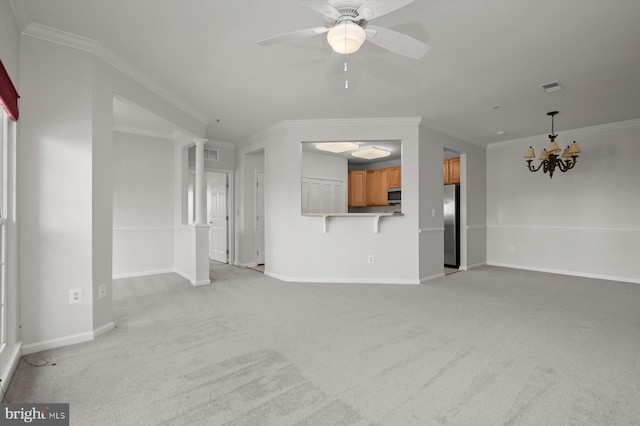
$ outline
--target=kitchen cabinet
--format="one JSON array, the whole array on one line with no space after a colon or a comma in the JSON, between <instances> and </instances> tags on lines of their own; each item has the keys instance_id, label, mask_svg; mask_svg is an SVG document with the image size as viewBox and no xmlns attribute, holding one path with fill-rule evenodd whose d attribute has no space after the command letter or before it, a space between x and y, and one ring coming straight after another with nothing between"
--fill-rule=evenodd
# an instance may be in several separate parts
<instances>
[{"instance_id":1,"label":"kitchen cabinet","mask_svg":"<svg viewBox=\"0 0 640 426\"><path fill-rule=\"evenodd\" d=\"M389 206L387 190L390 188L401 188L401 166L371 170L365 171L349 171L349 192L348 203L349 207L382 206Z\"/></svg>"},{"instance_id":2,"label":"kitchen cabinet","mask_svg":"<svg viewBox=\"0 0 640 426\"><path fill-rule=\"evenodd\" d=\"M392 167L388 169L388 188L400 188L401 186L401 166L395 166L397 167Z\"/></svg>"},{"instance_id":3,"label":"kitchen cabinet","mask_svg":"<svg viewBox=\"0 0 640 426\"><path fill-rule=\"evenodd\" d=\"M445 185L450 184L460 184L460 158L450 158L444 160L443 167L443 180Z\"/></svg>"},{"instance_id":4,"label":"kitchen cabinet","mask_svg":"<svg viewBox=\"0 0 640 426\"><path fill-rule=\"evenodd\" d=\"M367 206L387 206L388 204L387 196L389 169L387 168L372 170L367 171Z\"/></svg>"},{"instance_id":5,"label":"kitchen cabinet","mask_svg":"<svg viewBox=\"0 0 640 426\"><path fill-rule=\"evenodd\" d=\"M349 194L348 195L348 205L351 207L362 207L367 206L367 171L350 171L348 177Z\"/></svg>"},{"instance_id":6,"label":"kitchen cabinet","mask_svg":"<svg viewBox=\"0 0 640 426\"><path fill-rule=\"evenodd\" d=\"M316 214L331 213L335 214L342 213L346 213L346 208L344 207L343 182L339 181L326 180L311 178L302 178L302 214Z\"/></svg>"}]
</instances>

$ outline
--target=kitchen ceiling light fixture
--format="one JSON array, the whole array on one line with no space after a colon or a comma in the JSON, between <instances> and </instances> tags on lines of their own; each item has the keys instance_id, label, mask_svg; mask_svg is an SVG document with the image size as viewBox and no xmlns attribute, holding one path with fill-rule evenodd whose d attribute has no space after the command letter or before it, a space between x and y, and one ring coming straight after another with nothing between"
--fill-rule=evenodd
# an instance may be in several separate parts
<instances>
[{"instance_id":1,"label":"kitchen ceiling light fixture","mask_svg":"<svg viewBox=\"0 0 640 426\"><path fill-rule=\"evenodd\" d=\"M530 146L526 152L524 158L526 159L528 168L532 173L542 169L544 173L549 173L549 177L552 178L555 169L558 168L561 172L565 172L575 167L578 156L581 152L579 144L575 141L564 150L561 156L558 155L562 150L555 140L558 135L554 133L554 117L559 111L552 111L547 113L552 119L552 130L549 136L550 142L549 147L543 150L539 158L540 164L536 167L531 164L535 156L534 149Z\"/></svg>"},{"instance_id":2,"label":"kitchen ceiling light fixture","mask_svg":"<svg viewBox=\"0 0 640 426\"><path fill-rule=\"evenodd\" d=\"M358 149L359 147L358 143L348 142L323 142L321 143L316 143L315 145L316 149L329 152L336 153L341 153Z\"/></svg>"},{"instance_id":3,"label":"kitchen ceiling light fixture","mask_svg":"<svg viewBox=\"0 0 640 426\"><path fill-rule=\"evenodd\" d=\"M392 153L390 151L374 147L368 147L370 148L365 148L361 150L353 152L351 155L360 158L368 159L369 160L386 157Z\"/></svg>"},{"instance_id":4,"label":"kitchen ceiling light fixture","mask_svg":"<svg viewBox=\"0 0 640 426\"><path fill-rule=\"evenodd\" d=\"M336 25L327 32L327 40L334 51L340 54L350 54L358 51L361 46L364 42L366 38L366 34L363 28L359 25L349 20L346 20L341 23Z\"/></svg>"}]
</instances>

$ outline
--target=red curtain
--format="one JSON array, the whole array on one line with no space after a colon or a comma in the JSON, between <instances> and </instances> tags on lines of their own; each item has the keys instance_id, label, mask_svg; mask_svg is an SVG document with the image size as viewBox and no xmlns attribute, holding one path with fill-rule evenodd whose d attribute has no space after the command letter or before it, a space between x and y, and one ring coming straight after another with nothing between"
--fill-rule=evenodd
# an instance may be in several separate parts
<instances>
[{"instance_id":1,"label":"red curtain","mask_svg":"<svg viewBox=\"0 0 640 426\"><path fill-rule=\"evenodd\" d=\"M0 61L0 103L10 119L17 122L19 116L18 103L19 96L1 60Z\"/></svg>"}]
</instances>

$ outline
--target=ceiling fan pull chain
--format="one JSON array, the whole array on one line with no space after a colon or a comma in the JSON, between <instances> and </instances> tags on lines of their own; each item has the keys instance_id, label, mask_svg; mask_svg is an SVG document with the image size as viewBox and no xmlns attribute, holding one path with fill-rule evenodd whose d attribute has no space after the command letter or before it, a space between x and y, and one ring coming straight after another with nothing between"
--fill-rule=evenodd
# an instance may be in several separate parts
<instances>
[{"instance_id":1,"label":"ceiling fan pull chain","mask_svg":"<svg viewBox=\"0 0 640 426\"><path fill-rule=\"evenodd\" d=\"M348 65L347 58L348 60L347 47L347 23L345 20L344 24L344 28L345 32L344 37L344 42L345 44L344 49L345 53L344 58L345 58L344 65L344 72L346 73L348 70ZM345 89L348 89L348 80L346 77L345 82Z\"/></svg>"}]
</instances>

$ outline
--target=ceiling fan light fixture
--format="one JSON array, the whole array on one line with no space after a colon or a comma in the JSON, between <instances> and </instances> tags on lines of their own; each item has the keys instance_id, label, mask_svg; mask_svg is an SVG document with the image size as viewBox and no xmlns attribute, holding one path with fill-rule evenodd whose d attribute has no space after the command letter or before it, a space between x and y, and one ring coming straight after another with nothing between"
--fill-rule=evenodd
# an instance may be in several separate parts
<instances>
[{"instance_id":1,"label":"ceiling fan light fixture","mask_svg":"<svg viewBox=\"0 0 640 426\"><path fill-rule=\"evenodd\" d=\"M360 158L368 159L369 160L386 157L392 153L390 151L374 147L370 147L354 152L350 155Z\"/></svg>"},{"instance_id":2,"label":"ceiling fan light fixture","mask_svg":"<svg viewBox=\"0 0 640 426\"><path fill-rule=\"evenodd\" d=\"M366 34L363 28L357 24L346 19L329 30L327 34L327 40L334 51L340 54L350 54L358 51L361 46L364 42L366 38Z\"/></svg>"}]
</instances>

